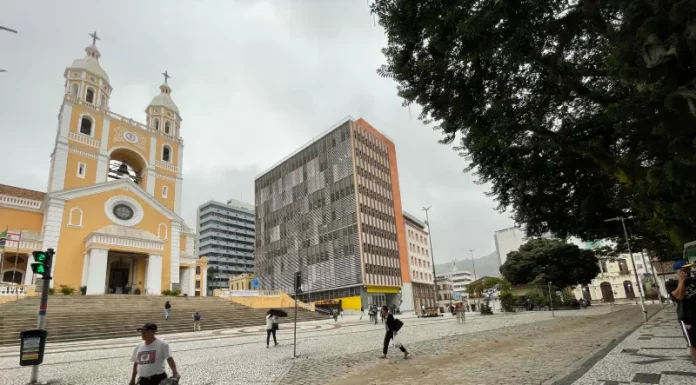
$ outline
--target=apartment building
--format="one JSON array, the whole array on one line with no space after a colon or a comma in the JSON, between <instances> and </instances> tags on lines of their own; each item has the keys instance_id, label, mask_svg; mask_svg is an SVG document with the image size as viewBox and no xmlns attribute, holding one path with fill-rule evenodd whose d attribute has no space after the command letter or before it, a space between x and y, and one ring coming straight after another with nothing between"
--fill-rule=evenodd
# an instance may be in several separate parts
<instances>
[{"instance_id":1,"label":"apartment building","mask_svg":"<svg viewBox=\"0 0 696 385\"><path fill-rule=\"evenodd\" d=\"M400 288L404 282L410 282L409 273L400 267L408 265L395 148L394 143L364 120L346 118L257 177L255 184L256 234L255 274L262 288L281 290L294 295L293 278L297 271L302 275L302 292L298 297L304 301L341 300L343 308L356 310L371 305L400 305L401 299Z\"/></svg>"},{"instance_id":2,"label":"apartment building","mask_svg":"<svg viewBox=\"0 0 696 385\"><path fill-rule=\"evenodd\" d=\"M407 212L403 212L407 242L408 264L408 272L410 276L410 283L404 283L402 287L402 297L403 301L400 307L402 312L408 312L413 311L420 312L423 305L427 308L436 307L434 284L433 269L430 253L430 245L425 223L413 215Z\"/></svg>"},{"instance_id":3,"label":"apartment building","mask_svg":"<svg viewBox=\"0 0 696 385\"><path fill-rule=\"evenodd\" d=\"M229 285L229 279L240 274L254 272L255 215L253 206L237 200L231 199L225 203L210 201L199 206L197 213L198 252L201 257L205 256L208 260L208 292L211 296L213 289L227 289Z\"/></svg>"}]
</instances>

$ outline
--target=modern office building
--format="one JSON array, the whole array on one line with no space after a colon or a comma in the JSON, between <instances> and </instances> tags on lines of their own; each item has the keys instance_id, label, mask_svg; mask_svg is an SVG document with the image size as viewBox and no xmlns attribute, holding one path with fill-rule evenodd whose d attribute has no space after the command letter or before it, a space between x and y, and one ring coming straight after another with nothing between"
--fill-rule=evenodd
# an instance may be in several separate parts
<instances>
[{"instance_id":1,"label":"modern office building","mask_svg":"<svg viewBox=\"0 0 696 385\"><path fill-rule=\"evenodd\" d=\"M425 223L411 214L403 212L407 240L408 264L408 272L411 279L411 283L404 283L402 287L402 294L403 301L400 307L401 312L406 312L415 311L420 313L423 306L427 308L436 307L434 284L433 269L430 253L430 245Z\"/></svg>"},{"instance_id":2,"label":"modern office building","mask_svg":"<svg viewBox=\"0 0 696 385\"><path fill-rule=\"evenodd\" d=\"M499 230L494 233L494 237L498 258L499 266L503 265L507 259L508 253L519 250L522 245L528 241L523 229L516 227L511 227L505 229Z\"/></svg>"},{"instance_id":3,"label":"modern office building","mask_svg":"<svg viewBox=\"0 0 696 385\"><path fill-rule=\"evenodd\" d=\"M244 273L254 273L254 265L255 215L253 206L243 202L232 199L225 203L210 201L199 206L197 215L198 255L207 257L209 274L207 291L211 294L213 289L227 289L231 277Z\"/></svg>"},{"instance_id":4,"label":"modern office building","mask_svg":"<svg viewBox=\"0 0 696 385\"><path fill-rule=\"evenodd\" d=\"M395 148L394 143L362 119L346 118L257 177L255 184L256 232L255 272L261 288L282 290L290 294L295 295L293 284L295 273L300 272L302 276L302 292L298 297L304 301L341 300L343 308L356 310L371 305L401 305L401 284L411 282L408 272L400 267L408 265Z\"/></svg>"},{"instance_id":5,"label":"modern office building","mask_svg":"<svg viewBox=\"0 0 696 385\"><path fill-rule=\"evenodd\" d=\"M476 278L470 271L458 269L455 262L453 262L450 270L437 275L437 280L449 280L451 283L452 299L455 301L461 301L467 304L469 297L467 287L470 283L474 282Z\"/></svg>"},{"instance_id":6,"label":"modern office building","mask_svg":"<svg viewBox=\"0 0 696 385\"><path fill-rule=\"evenodd\" d=\"M448 307L454 302L454 294L452 288L453 284L450 278L438 277L436 278L437 292L437 306L440 312L445 312Z\"/></svg>"}]
</instances>

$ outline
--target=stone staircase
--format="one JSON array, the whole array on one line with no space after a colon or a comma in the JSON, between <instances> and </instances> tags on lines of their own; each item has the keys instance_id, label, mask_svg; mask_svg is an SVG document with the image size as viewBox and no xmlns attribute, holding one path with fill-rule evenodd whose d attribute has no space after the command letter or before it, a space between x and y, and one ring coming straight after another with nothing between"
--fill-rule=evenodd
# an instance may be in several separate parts
<instances>
[{"instance_id":1,"label":"stone staircase","mask_svg":"<svg viewBox=\"0 0 696 385\"><path fill-rule=\"evenodd\" d=\"M255 309L215 297L172 297L121 295L95 296L72 296L50 295L45 328L49 331L48 343L128 337L139 336L135 329L146 322L154 322L158 324L158 333L163 334L193 331L193 312L198 311L202 317L202 330L223 329L265 325L265 314L268 309ZM0 305L0 345L19 344L19 331L36 328L39 298L34 297ZM327 319L327 316L298 308L298 322ZM172 304L172 312L168 321L164 321L164 303L168 300ZM280 323L291 322L294 309L285 309L291 317L280 318Z\"/></svg>"}]
</instances>

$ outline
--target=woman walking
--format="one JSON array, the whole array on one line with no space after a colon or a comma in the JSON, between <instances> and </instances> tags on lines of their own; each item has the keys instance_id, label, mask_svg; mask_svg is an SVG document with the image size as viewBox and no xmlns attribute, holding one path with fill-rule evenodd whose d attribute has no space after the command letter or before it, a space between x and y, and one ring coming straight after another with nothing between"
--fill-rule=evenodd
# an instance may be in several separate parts
<instances>
[{"instance_id":1,"label":"woman walking","mask_svg":"<svg viewBox=\"0 0 696 385\"><path fill-rule=\"evenodd\" d=\"M270 337L272 333L275 346L278 345L276 337L276 332L278 328L277 316L273 315L272 310L268 310L266 317L267 344L267 348L269 348Z\"/></svg>"},{"instance_id":2,"label":"woman walking","mask_svg":"<svg viewBox=\"0 0 696 385\"><path fill-rule=\"evenodd\" d=\"M164 308L165 308L165 321L168 320L171 310L171 305L169 301L166 301Z\"/></svg>"}]
</instances>

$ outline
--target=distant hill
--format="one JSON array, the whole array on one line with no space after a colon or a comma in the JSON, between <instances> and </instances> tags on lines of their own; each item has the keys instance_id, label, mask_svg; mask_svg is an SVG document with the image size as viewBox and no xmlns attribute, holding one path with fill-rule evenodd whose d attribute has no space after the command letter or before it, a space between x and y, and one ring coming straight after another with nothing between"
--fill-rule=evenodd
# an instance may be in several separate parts
<instances>
[{"instance_id":1,"label":"distant hill","mask_svg":"<svg viewBox=\"0 0 696 385\"><path fill-rule=\"evenodd\" d=\"M477 277L487 276L494 277L500 277L501 275L499 271L497 251L486 256L475 259L475 268ZM467 270L473 273L472 263L470 259L465 259L461 260L457 260L455 265L457 270ZM440 264L435 265L436 274L440 274L452 270L452 262Z\"/></svg>"}]
</instances>

